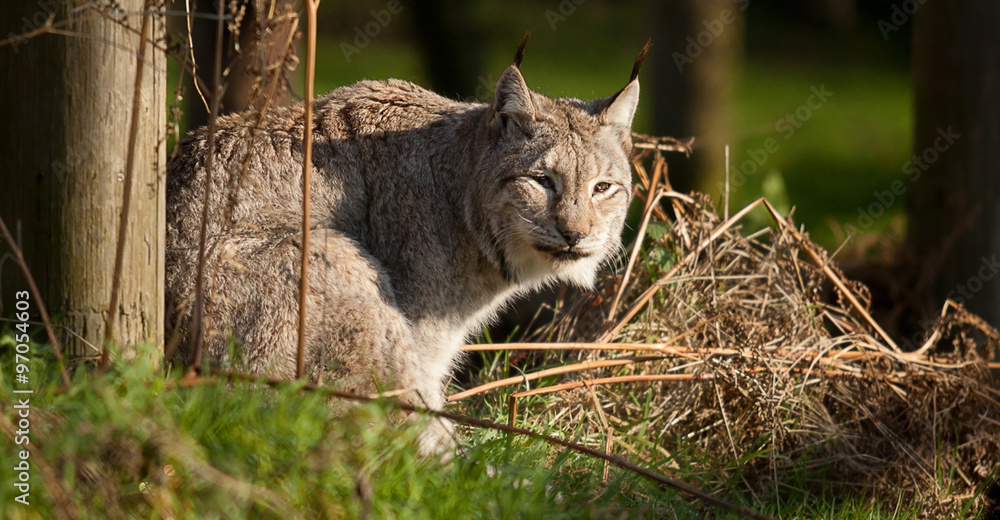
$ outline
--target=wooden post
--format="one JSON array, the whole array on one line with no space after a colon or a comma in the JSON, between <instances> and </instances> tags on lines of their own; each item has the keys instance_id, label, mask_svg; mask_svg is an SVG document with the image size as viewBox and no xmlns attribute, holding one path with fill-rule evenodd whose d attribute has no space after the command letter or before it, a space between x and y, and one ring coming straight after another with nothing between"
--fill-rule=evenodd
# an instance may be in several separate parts
<instances>
[{"instance_id":1,"label":"wooden post","mask_svg":"<svg viewBox=\"0 0 1000 520\"><path fill-rule=\"evenodd\" d=\"M126 162L143 0L121 0L127 27L89 8L73 12L77 4L62 0L0 2L0 35L18 34L39 28L47 19L73 21L62 29L80 36L44 34L0 49L0 68L8 79L6 95L0 97L0 112L5 119L0 140L0 212L23 249L27 262L58 323L69 355L98 356L108 318L115 320L114 331L119 344L162 343L163 315L163 248L165 213L165 125L166 61L164 53L147 44L135 146L135 171L117 307L112 316L107 317L114 269L119 219L124 195ZM2 313L8 314L12 292L27 285L13 261L0 262ZM154 40L161 38L165 29L162 14L151 17L150 33ZM8 252L5 246L0 246L0 256Z\"/></svg>"}]
</instances>

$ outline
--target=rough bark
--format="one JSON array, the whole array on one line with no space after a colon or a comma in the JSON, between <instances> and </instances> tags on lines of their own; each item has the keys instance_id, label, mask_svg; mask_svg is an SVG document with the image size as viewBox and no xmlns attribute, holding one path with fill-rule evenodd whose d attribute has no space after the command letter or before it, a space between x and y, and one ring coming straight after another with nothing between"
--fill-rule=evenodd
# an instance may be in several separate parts
<instances>
[{"instance_id":1,"label":"rough bark","mask_svg":"<svg viewBox=\"0 0 1000 520\"><path fill-rule=\"evenodd\" d=\"M70 18L74 21L64 29L80 36L43 35L0 50L0 68L7 79L7 94L0 97L0 113L6 118L0 143L0 213L19 236L27 262L53 314L59 318L69 355L95 355L102 342L110 297L119 221L122 206L127 146L143 0L119 0L119 4L126 15L127 29L90 9L72 12L77 4L63 0L34 2L25 0L0 3L0 34L21 33L41 25L52 11L57 21ZM163 53L147 46L135 164L135 173L118 308L114 314L116 338L121 345L143 342L161 344L163 323L163 273L166 60ZM4 314L10 313L10 297L25 285L10 259L0 265ZM164 31L163 17L154 16L151 28L154 39L161 39Z\"/></svg>"},{"instance_id":2,"label":"rough bark","mask_svg":"<svg viewBox=\"0 0 1000 520\"><path fill-rule=\"evenodd\" d=\"M915 14L913 57L915 112L913 187L908 202L910 243L923 265L923 280L934 280L918 287L924 289L925 315L938 312L945 298L954 298L995 325L1000 325L1000 279L995 262L1000 252L1000 142L1000 107L996 100L1000 87L1000 42L995 35L1000 23L1000 3L990 0L955 0L947 2L925 2ZM950 143L941 136L950 129L959 136Z\"/></svg>"}]
</instances>

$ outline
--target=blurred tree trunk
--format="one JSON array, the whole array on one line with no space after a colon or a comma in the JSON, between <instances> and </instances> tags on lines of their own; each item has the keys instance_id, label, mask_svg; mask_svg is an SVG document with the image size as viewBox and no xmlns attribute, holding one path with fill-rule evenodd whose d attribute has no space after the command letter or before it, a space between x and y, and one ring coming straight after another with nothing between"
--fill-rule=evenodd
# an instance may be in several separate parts
<instances>
[{"instance_id":1,"label":"blurred tree trunk","mask_svg":"<svg viewBox=\"0 0 1000 520\"><path fill-rule=\"evenodd\" d=\"M923 265L923 282L918 288L923 293L924 315L938 313L945 298L955 299L996 326L1000 324L1000 279L997 261L1000 256L1000 108L996 100L1000 89L1000 42L995 35L1000 23L1000 3L993 0L954 0L947 2L928 2L920 6L914 21L913 67L915 108L914 157L907 167L913 187L908 200L910 244Z\"/></svg>"},{"instance_id":2,"label":"blurred tree trunk","mask_svg":"<svg viewBox=\"0 0 1000 520\"><path fill-rule=\"evenodd\" d=\"M482 69L482 59L478 43L481 38L475 18L476 1L421 0L412 4L415 34L421 49L429 76L432 90L448 97L471 98L475 95ZM512 41L511 56L516 48L516 41Z\"/></svg>"},{"instance_id":3,"label":"blurred tree trunk","mask_svg":"<svg viewBox=\"0 0 1000 520\"><path fill-rule=\"evenodd\" d=\"M65 326L63 338L71 355L94 355L102 344L106 319L115 320L115 335L120 345L142 342L161 344L163 323L164 149L166 69L165 54L147 44L136 147L134 180L118 306L113 316L107 316L123 197L126 159L143 0L119 0L130 30L88 9L72 12L75 2L23 0L0 2L0 35L18 34L42 26L51 12L57 20L74 19L65 29L80 36L44 35L0 49L0 65L8 90L0 99L0 112L6 119L0 139L0 213L19 240L27 261L51 313ZM0 273L4 315L10 316L13 292L27 288L5 245L1 245ZM151 23L152 40L162 40L164 32L163 16L153 16ZM32 310L37 316L37 304L32 297Z\"/></svg>"},{"instance_id":4,"label":"blurred tree trunk","mask_svg":"<svg viewBox=\"0 0 1000 520\"><path fill-rule=\"evenodd\" d=\"M232 14L239 24L228 24L224 30L222 70L229 70L220 106L220 114L240 112L252 107L258 109L263 106L270 76L262 73L281 60L292 25L288 12L295 12L295 0L239 0L235 5L240 6L235 13L228 9L231 5L227 0L227 13ZM198 94L191 79L187 78L186 124L190 130L207 124L209 115L206 106L211 106L210 91L213 80L211 76L214 71L217 3L211 0L192 1L198 14L191 22L191 34L197 73L208 89L204 91L205 101ZM295 58L298 54L293 43L280 80L283 84L278 86L276 98L271 102L276 107L290 102L291 96L286 87L289 83ZM184 9L184 2L178 2L180 11Z\"/></svg>"},{"instance_id":5,"label":"blurred tree trunk","mask_svg":"<svg viewBox=\"0 0 1000 520\"><path fill-rule=\"evenodd\" d=\"M671 162L670 181L678 191L700 190L715 195L721 193L725 174L724 146L731 143L731 98L735 74L743 44L743 11L749 3L743 0L650 0L649 10L653 25L652 30L654 46L650 54L652 69L651 88L643 90L651 95L654 113L653 134L680 137L696 136L695 151L690 160Z\"/></svg>"}]
</instances>

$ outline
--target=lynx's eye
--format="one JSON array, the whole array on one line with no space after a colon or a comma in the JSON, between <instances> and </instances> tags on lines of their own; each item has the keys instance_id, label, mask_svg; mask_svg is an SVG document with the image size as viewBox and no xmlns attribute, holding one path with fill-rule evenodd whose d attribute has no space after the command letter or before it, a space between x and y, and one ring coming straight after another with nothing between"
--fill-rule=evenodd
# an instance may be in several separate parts
<instances>
[{"instance_id":1,"label":"lynx's eye","mask_svg":"<svg viewBox=\"0 0 1000 520\"><path fill-rule=\"evenodd\" d=\"M536 175L532 177L534 181L544 188L550 190L554 190L554 184L551 178L545 175Z\"/></svg>"},{"instance_id":2,"label":"lynx's eye","mask_svg":"<svg viewBox=\"0 0 1000 520\"><path fill-rule=\"evenodd\" d=\"M595 185L594 190L594 194L599 194L607 192L611 188L611 184L607 182L600 182Z\"/></svg>"}]
</instances>

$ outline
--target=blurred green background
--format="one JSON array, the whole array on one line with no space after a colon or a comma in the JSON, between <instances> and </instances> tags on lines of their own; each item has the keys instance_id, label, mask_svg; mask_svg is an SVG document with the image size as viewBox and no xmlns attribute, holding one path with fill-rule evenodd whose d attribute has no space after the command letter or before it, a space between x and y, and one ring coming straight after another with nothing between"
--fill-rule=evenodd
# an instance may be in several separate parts
<instances>
[{"instance_id":1,"label":"blurred green background","mask_svg":"<svg viewBox=\"0 0 1000 520\"><path fill-rule=\"evenodd\" d=\"M320 4L316 89L317 95L362 79L400 78L432 88L442 80L431 71L433 36L427 36L428 9L448 19L440 40L461 47L457 52L475 56L460 72L478 69L476 77L456 78L458 85L475 81L474 94L437 90L445 96L488 99L494 80L511 61L522 34L531 31L522 70L530 87L543 94L587 99L608 96L624 86L639 47L651 36L659 61L651 58L642 74L643 95L634 131L700 139L690 162L679 155L669 157L672 169L693 176L679 187L706 190L719 200L725 142L731 146L731 208L737 209L764 194L786 212L794 205L796 218L821 245L835 250L844 240L843 226L857 224L859 209L871 203L875 191L886 190L893 180L904 178L902 167L911 155L913 118L909 58L909 24L902 24L885 39L878 20L892 20L892 2L721 0L686 2L619 1L608 0L430 2L430 8L407 1L326 2ZM704 73L694 67L714 66L725 84L721 97L716 93L691 103L693 116L725 106L713 124L723 128L724 139L705 139L689 126L657 118L654 106L675 103L682 112L690 99L665 99L674 91L653 80L653 67L673 64L678 55L690 54L683 42L710 41L704 33L726 8L738 18L702 49L706 53L684 66L697 94ZM904 229L903 204L891 204L883 215L860 231L900 236ZM817 109L800 110L820 87L833 95ZM681 9L696 6L685 25L659 23ZM760 155L768 138L776 140L780 148L759 165L747 163ZM781 121L797 112L807 116L791 136ZM292 98L302 97L302 65L294 77ZM730 53L729 61L715 62L708 53ZM765 225L763 215L750 223Z\"/></svg>"}]
</instances>

